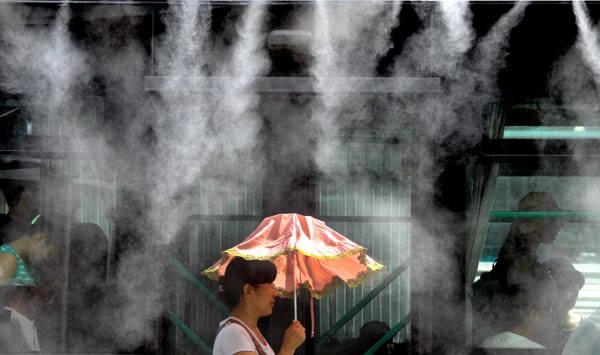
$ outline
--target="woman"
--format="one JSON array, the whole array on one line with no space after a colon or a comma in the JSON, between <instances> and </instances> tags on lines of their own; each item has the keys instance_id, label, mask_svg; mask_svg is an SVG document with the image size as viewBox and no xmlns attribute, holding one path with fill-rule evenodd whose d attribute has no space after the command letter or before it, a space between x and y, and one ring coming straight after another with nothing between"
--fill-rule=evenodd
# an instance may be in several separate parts
<instances>
[{"instance_id":1,"label":"woman","mask_svg":"<svg viewBox=\"0 0 600 355\"><path fill-rule=\"evenodd\" d=\"M40 233L38 226L33 226L30 232L11 242L0 246L0 286L8 286L2 288L2 302L5 306L0 311L0 352L36 352L40 350L37 334L37 330L30 313L29 304L30 299L36 295L44 297L49 296L56 285L37 287L30 265L44 261L56 252L56 247L47 245L45 233Z\"/></svg>"},{"instance_id":2,"label":"woman","mask_svg":"<svg viewBox=\"0 0 600 355\"><path fill-rule=\"evenodd\" d=\"M56 251L55 247L47 245L46 240L46 234L38 232L34 232L25 235L9 243L0 246L0 285L31 286L35 285L34 279L31 272L29 264L46 260L52 253Z\"/></svg>"},{"instance_id":3,"label":"woman","mask_svg":"<svg viewBox=\"0 0 600 355\"><path fill-rule=\"evenodd\" d=\"M542 272L543 268L537 254L540 244L553 244L563 224L567 223L567 219L527 218L513 221L508 235L499 252L491 271L482 273L479 280L472 284L472 300L474 343L478 344L487 338L498 333L506 328L502 321L506 314L505 310L498 306L507 290L512 286L520 284L528 280L520 279L530 277L534 269ZM541 211L554 212L564 212L550 193L542 191L534 191L525 195L518 203L518 212L537 212Z\"/></svg>"},{"instance_id":4,"label":"woman","mask_svg":"<svg viewBox=\"0 0 600 355\"><path fill-rule=\"evenodd\" d=\"M275 353L266 341L258 328L257 323L259 318L270 315L275 302L276 293L272 286L277 273L275 266L270 261L251 260L235 257L228 266L225 275L219 281L222 287L219 296L232 311L230 317L222 321L218 330L213 349L213 355L264 355L274 355ZM285 332L283 343L278 355L285 355L292 354L304 341L306 336L305 329L298 320L294 320Z\"/></svg>"}]
</instances>

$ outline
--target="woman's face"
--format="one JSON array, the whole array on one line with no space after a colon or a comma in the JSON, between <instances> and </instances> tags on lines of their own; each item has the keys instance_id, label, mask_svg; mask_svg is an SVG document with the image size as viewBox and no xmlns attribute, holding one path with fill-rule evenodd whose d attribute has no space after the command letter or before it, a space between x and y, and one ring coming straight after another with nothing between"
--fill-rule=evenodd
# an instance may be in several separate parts
<instances>
[{"instance_id":1,"label":"woman's face","mask_svg":"<svg viewBox=\"0 0 600 355\"><path fill-rule=\"evenodd\" d=\"M568 313L576 304L579 293L579 286L575 284L566 283L566 284L559 285L559 292L558 290L555 306L559 323L562 325L567 321L568 317Z\"/></svg>"},{"instance_id":2,"label":"woman's face","mask_svg":"<svg viewBox=\"0 0 600 355\"><path fill-rule=\"evenodd\" d=\"M535 316L536 321L529 326L529 330L532 335L532 340L533 340L547 347L551 347L555 340L555 335L557 331L557 326L555 317L554 310L551 306L547 306L536 309Z\"/></svg>"},{"instance_id":3,"label":"woman's face","mask_svg":"<svg viewBox=\"0 0 600 355\"><path fill-rule=\"evenodd\" d=\"M261 317L262 316L267 316L271 314L275 303L275 299L276 293L273 287L272 283L267 283L263 284L259 284L252 287L254 291L253 300L253 304L257 309Z\"/></svg>"},{"instance_id":4,"label":"woman's face","mask_svg":"<svg viewBox=\"0 0 600 355\"><path fill-rule=\"evenodd\" d=\"M30 238L32 238L29 250L28 257L29 261L34 263L46 260L50 255L56 252L56 247L47 245L47 239L45 234L41 233L36 233Z\"/></svg>"}]
</instances>

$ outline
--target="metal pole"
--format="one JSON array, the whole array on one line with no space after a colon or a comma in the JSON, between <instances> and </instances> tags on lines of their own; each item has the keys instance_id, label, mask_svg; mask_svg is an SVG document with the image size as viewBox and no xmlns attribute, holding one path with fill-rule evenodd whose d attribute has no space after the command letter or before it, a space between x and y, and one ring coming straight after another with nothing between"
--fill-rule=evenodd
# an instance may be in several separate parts
<instances>
[{"instance_id":1,"label":"metal pole","mask_svg":"<svg viewBox=\"0 0 600 355\"><path fill-rule=\"evenodd\" d=\"M66 193L67 197L66 208L67 214L65 224L66 222L65 236L63 274L64 277L61 289L62 293L61 307L62 311L61 318L61 352L65 353L67 349L67 324L68 296L70 260L71 226L72 228L71 211L71 189L72 191L70 175L71 161L69 156L67 159L67 189Z\"/></svg>"},{"instance_id":2,"label":"metal pole","mask_svg":"<svg viewBox=\"0 0 600 355\"><path fill-rule=\"evenodd\" d=\"M294 319L297 320L297 299L296 280L296 276L297 258L296 251L295 249L293 253L294 262L293 273L294 293Z\"/></svg>"},{"instance_id":3,"label":"metal pole","mask_svg":"<svg viewBox=\"0 0 600 355\"><path fill-rule=\"evenodd\" d=\"M152 8L152 15L151 34L151 75L154 76L154 42L155 22L155 10L156 9Z\"/></svg>"}]
</instances>

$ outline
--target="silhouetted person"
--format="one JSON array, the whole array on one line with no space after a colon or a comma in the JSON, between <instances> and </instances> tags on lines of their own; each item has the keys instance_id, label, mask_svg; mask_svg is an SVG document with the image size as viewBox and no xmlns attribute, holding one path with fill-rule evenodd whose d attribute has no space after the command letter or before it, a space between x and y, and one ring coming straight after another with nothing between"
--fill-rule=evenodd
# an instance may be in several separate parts
<instances>
[{"instance_id":1,"label":"silhouetted person","mask_svg":"<svg viewBox=\"0 0 600 355\"><path fill-rule=\"evenodd\" d=\"M11 183L1 187L4 197L9 209L7 214L0 214L0 245L16 239L20 237L28 231L31 226L31 222L39 212L39 196L38 189L33 184L17 183Z\"/></svg>"},{"instance_id":2,"label":"silhouetted person","mask_svg":"<svg viewBox=\"0 0 600 355\"><path fill-rule=\"evenodd\" d=\"M533 264L525 267L514 264L509 267L508 276L509 280L498 304L498 319L501 325L501 331L485 339L481 344L481 348L502 349L554 349L557 329L554 313L554 308L557 292L557 287L545 266Z\"/></svg>"},{"instance_id":3,"label":"silhouetted person","mask_svg":"<svg viewBox=\"0 0 600 355\"><path fill-rule=\"evenodd\" d=\"M585 283L585 278L583 274L575 269L573 265L569 259L563 256L553 256L544 263L548 268L553 278L557 285L557 299L554 307L560 342L564 345L572 333L582 322L582 317L576 314L571 311L575 305L580 291Z\"/></svg>"},{"instance_id":4,"label":"silhouetted person","mask_svg":"<svg viewBox=\"0 0 600 355\"><path fill-rule=\"evenodd\" d=\"M509 235L499 251L498 258L495 264L505 263L509 264L516 259L522 256L530 257L537 260L537 251L541 243L550 244L554 242L558 233L562 227L567 221L563 219L539 218L532 219L520 219L513 221ZM559 208L555 200L549 192L530 192L519 201L518 208L518 212L564 212L565 210Z\"/></svg>"},{"instance_id":5,"label":"silhouetted person","mask_svg":"<svg viewBox=\"0 0 600 355\"><path fill-rule=\"evenodd\" d=\"M518 269L537 269L542 266L537 256L537 251L541 243L549 244L553 243L559 231L567 221L563 219L541 218L534 218L530 219L518 219L514 220L506 240L500 250L497 258L491 271L482 274L480 279L472 285L473 293L473 327L474 343L476 344L492 334L497 333L502 324L498 320L498 307L502 300L502 295L506 292L511 280L509 280L508 270L514 266ZM559 208L555 200L549 192L530 192L518 202L518 212L561 212L566 210Z\"/></svg>"},{"instance_id":6,"label":"silhouetted person","mask_svg":"<svg viewBox=\"0 0 600 355\"><path fill-rule=\"evenodd\" d=\"M110 351L111 340L111 333L110 326L114 326L110 321L110 317L103 317L112 313L107 304L107 291L108 285L106 281L108 249L108 238L97 225L91 224L74 223L72 229L68 291L67 347L69 351L86 352L105 352Z\"/></svg>"},{"instance_id":7,"label":"silhouetted person","mask_svg":"<svg viewBox=\"0 0 600 355\"><path fill-rule=\"evenodd\" d=\"M337 355L362 355L374 345L384 336L390 331L390 327L386 323L379 321L368 321L360 329L358 338L348 339L343 345ZM382 345L375 353L375 355L408 354L408 347L404 344L395 344L391 338L387 343Z\"/></svg>"},{"instance_id":8,"label":"silhouetted person","mask_svg":"<svg viewBox=\"0 0 600 355\"><path fill-rule=\"evenodd\" d=\"M69 257L68 270L59 267L57 277L62 280L68 279L67 298L67 333L67 350L71 352L111 352L114 322L115 316L113 312L114 307L108 306L111 286L107 284L108 238L101 228L95 224L74 222L76 212L81 206L80 199L81 195L79 184L69 184L69 177L59 172L51 171L44 183L45 192L44 213L51 219L50 228L59 238L58 242L65 251L68 231L70 236L70 253L63 258ZM55 320L59 319L61 307L45 305L45 313L54 313L38 327L46 330L40 340L41 344L45 342L56 347L60 342L59 333L53 332L57 329ZM66 229L70 225L70 232Z\"/></svg>"}]
</instances>

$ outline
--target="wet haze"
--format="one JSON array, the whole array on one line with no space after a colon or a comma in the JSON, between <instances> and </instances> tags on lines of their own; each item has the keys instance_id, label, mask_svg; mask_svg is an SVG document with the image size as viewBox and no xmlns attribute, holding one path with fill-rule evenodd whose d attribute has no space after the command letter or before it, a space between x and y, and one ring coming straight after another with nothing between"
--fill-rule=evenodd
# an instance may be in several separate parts
<instances>
[{"instance_id":1,"label":"wet haze","mask_svg":"<svg viewBox=\"0 0 600 355\"><path fill-rule=\"evenodd\" d=\"M443 146L435 151L424 148L409 159L418 159L418 168L410 180L425 194L424 201L433 201L435 180L442 171L440 161L479 142L481 107L500 98L496 77L505 64L511 31L522 21L528 2L517 2L483 35L476 34L468 1L412 4L423 25L407 39L389 66L390 77L442 77L441 92L431 95L383 95L375 101L370 95L355 95L345 81L332 79L382 76L377 66L395 48L390 34L401 25L401 13L408 5L398 2L316 2L289 15L288 28L310 31L312 39L308 47L308 73L314 79L313 96L298 104L298 98L266 102L256 88L257 78L268 75L273 66L266 43L270 17L268 5L253 1L219 22L220 28L216 28L210 6L192 1L175 1L157 13L165 29L146 44L127 33L141 16L90 29L91 44L75 40L68 28L72 13L68 5L59 6L58 11L34 10L5 4L0 6L1 39L0 63L1 85L4 92L22 94L25 109L52 134L63 120L75 120L81 97L88 95L93 73L103 78L106 98L113 104L110 112L121 119L108 122L101 132L105 142L100 153L134 178L121 182L123 190L145 196L145 224L135 227L148 233L144 247L167 247L181 232L192 209L190 199L200 182L203 190L213 191L260 181L265 173L277 174L263 157L265 120L260 114L271 111L309 120L310 129L303 131L315 145L310 149L319 178L332 182L346 173L344 136L365 125L377 135L388 137L400 135L413 123L425 147ZM116 278L122 301L119 310L122 341L132 346L151 336L153 321L160 314L162 273L169 265L142 250L124 254ZM597 101L600 76L597 30L591 22L584 3L575 0L573 7L579 30L577 43L558 63L548 84L567 102ZM412 230L433 244L431 260L452 260L458 252L452 243L440 246L439 240L453 240L444 236L459 226L453 215L432 205L431 210L444 221L445 230L434 230L416 220ZM302 151L305 141L291 135L285 141L269 142L277 150ZM162 77L162 90L144 93L145 76ZM594 82L580 80L588 71L572 70L573 64L582 62L593 75ZM113 6L113 15L139 13L135 7ZM384 198L375 197L382 211L393 211ZM89 17L101 15L105 9L87 9ZM26 24L33 18L43 18L46 25ZM192 81L199 84L194 90L186 88ZM134 214L130 211L117 209L117 213ZM381 116L373 123L374 111Z\"/></svg>"}]
</instances>

